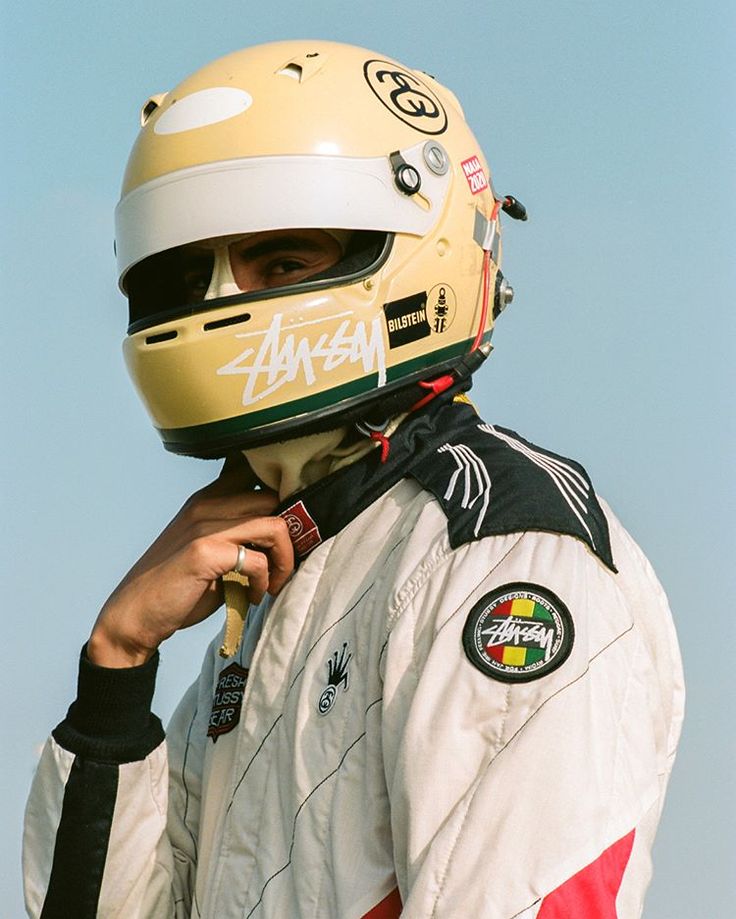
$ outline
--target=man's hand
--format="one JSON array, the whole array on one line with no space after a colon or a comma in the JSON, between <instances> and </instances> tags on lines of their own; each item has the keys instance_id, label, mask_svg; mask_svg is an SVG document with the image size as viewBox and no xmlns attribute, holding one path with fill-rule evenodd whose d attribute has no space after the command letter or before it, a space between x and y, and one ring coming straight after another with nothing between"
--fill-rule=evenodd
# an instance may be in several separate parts
<instances>
[{"instance_id":1,"label":"man's hand","mask_svg":"<svg viewBox=\"0 0 736 919\"><path fill-rule=\"evenodd\" d=\"M238 545L248 545L242 571L249 579L248 598L251 603L259 603L266 591L274 595L280 591L294 567L293 550L285 522L279 517L270 516L279 502L271 491L253 491L249 470L243 461L227 461L218 480L191 496L177 515L125 577L106 602L97 619L87 646L88 657L95 664L108 667L127 667L142 664L150 658L161 643L179 629L198 623L212 614L223 603L222 575L234 568L238 557Z\"/></svg>"}]
</instances>

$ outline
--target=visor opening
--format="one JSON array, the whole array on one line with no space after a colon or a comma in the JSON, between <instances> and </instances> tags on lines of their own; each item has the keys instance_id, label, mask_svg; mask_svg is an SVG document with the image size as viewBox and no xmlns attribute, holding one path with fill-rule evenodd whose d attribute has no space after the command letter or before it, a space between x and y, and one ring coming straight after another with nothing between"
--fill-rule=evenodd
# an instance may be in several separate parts
<instances>
[{"instance_id":1,"label":"visor opening","mask_svg":"<svg viewBox=\"0 0 736 919\"><path fill-rule=\"evenodd\" d=\"M341 258L328 268L306 276L294 283L279 284L208 299L204 296L211 281L215 262L214 249L198 245L176 247L150 256L132 267L123 278L123 288L129 303L129 335L181 317L189 317L239 303L243 304L352 284L376 272L388 260L394 237L393 233L360 230L352 232ZM250 314L241 312L237 316L211 320L204 324L203 332L250 320Z\"/></svg>"}]
</instances>

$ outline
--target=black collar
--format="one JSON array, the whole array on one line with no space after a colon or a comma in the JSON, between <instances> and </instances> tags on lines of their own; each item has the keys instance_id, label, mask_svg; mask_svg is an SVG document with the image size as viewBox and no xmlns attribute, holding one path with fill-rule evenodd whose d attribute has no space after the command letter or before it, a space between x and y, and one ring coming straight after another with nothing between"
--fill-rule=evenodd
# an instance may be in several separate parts
<instances>
[{"instance_id":1,"label":"black collar","mask_svg":"<svg viewBox=\"0 0 736 919\"><path fill-rule=\"evenodd\" d=\"M583 541L614 572L607 522L586 471L576 462L537 447L510 430L483 423L470 403L444 395L407 418L390 438L390 450L384 463L379 448L285 500L276 511L286 520L298 560L305 558L315 547L336 534L400 480L410 476L437 499L447 518L449 544L454 548L486 536L528 531L542 531L570 535Z\"/></svg>"}]
</instances>

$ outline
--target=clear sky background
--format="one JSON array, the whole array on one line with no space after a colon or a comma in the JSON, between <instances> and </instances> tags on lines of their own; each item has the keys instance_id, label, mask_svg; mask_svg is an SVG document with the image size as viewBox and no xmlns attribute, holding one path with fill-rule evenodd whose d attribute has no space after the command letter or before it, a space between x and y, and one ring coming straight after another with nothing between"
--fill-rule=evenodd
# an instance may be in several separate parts
<instances>
[{"instance_id":1,"label":"clear sky background","mask_svg":"<svg viewBox=\"0 0 736 919\"><path fill-rule=\"evenodd\" d=\"M218 465L165 454L126 377L120 352L127 311L116 289L112 245L112 212L142 102L216 56L246 45L283 38L320 37L365 45L435 75L458 94L491 165L497 190L521 198L531 214L526 225L506 221L504 270L518 295L497 326L494 351L473 392L484 416L585 464L595 483L651 558L670 596L684 654L689 692L686 726L655 851L655 875L645 911L647 919L725 919L734 915L734 739L734 486L733 358L736 279L733 256L736 6L732 0L618 0L464 0L345 3L130 0L125 4L5 0L0 15L2 86L2 322L0 355L3 621L0 915L21 917L19 847L23 804L40 746L74 696L77 653L109 591L188 495L217 474ZM164 652L155 708L165 719L196 672L203 649L222 618L171 639Z\"/></svg>"}]
</instances>

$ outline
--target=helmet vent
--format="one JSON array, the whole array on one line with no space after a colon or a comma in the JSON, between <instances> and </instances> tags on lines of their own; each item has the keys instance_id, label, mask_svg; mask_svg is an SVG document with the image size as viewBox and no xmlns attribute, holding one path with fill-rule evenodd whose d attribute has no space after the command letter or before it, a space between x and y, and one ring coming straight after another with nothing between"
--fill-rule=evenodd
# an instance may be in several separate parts
<instances>
[{"instance_id":1,"label":"helmet vent","mask_svg":"<svg viewBox=\"0 0 736 919\"><path fill-rule=\"evenodd\" d=\"M208 322L204 324L203 329L205 332L249 321L251 318L251 314L247 313L243 313L238 315Z\"/></svg>"},{"instance_id":2,"label":"helmet vent","mask_svg":"<svg viewBox=\"0 0 736 919\"><path fill-rule=\"evenodd\" d=\"M143 106L142 106L140 114L140 122L142 128L145 125L151 116L161 105L168 93L162 93L151 96Z\"/></svg>"},{"instance_id":3,"label":"helmet vent","mask_svg":"<svg viewBox=\"0 0 736 919\"><path fill-rule=\"evenodd\" d=\"M288 64L277 72L280 75L286 76L301 82L302 78L303 68L299 65L293 62Z\"/></svg>"},{"instance_id":4,"label":"helmet vent","mask_svg":"<svg viewBox=\"0 0 736 919\"><path fill-rule=\"evenodd\" d=\"M165 341L175 339L179 333L175 330L171 330L165 332L159 333L146 337L145 342L148 345L156 344Z\"/></svg>"}]
</instances>

